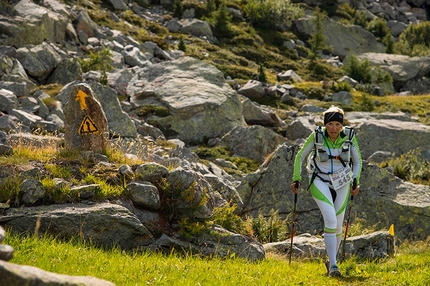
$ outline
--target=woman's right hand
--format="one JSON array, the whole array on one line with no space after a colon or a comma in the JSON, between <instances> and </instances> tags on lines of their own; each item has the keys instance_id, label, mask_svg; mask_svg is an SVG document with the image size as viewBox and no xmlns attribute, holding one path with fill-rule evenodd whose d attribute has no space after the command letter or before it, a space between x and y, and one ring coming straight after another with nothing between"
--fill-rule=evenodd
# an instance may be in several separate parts
<instances>
[{"instance_id":1,"label":"woman's right hand","mask_svg":"<svg viewBox=\"0 0 430 286\"><path fill-rule=\"evenodd\" d=\"M290 190L291 189L293 193L298 194L299 190L299 189L301 185L299 181L297 181L293 182L290 186Z\"/></svg>"}]
</instances>

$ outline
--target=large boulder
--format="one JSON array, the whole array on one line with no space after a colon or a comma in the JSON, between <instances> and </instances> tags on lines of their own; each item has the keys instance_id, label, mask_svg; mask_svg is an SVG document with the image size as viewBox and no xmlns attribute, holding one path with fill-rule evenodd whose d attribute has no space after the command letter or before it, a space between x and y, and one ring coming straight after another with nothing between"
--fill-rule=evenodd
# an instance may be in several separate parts
<instances>
[{"instance_id":1,"label":"large boulder","mask_svg":"<svg viewBox=\"0 0 430 286\"><path fill-rule=\"evenodd\" d=\"M26 266L5 262L0 260L0 285L18 286L25 285L29 285L48 286L52 285L63 286L114 286L115 284L109 281L89 276L77 276L58 274L46 271L36 267Z\"/></svg>"},{"instance_id":2,"label":"large boulder","mask_svg":"<svg viewBox=\"0 0 430 286\"><path fill-rule=\"evenodd\" d=\"M347 56L351 54L359 55L359 54L371 52L378 53L382 53L385 49L383 44L377 41L376 37L372 33L357 25L345 25L339 22L337 22L326 17L323 23L324 35L326 39L326 44L332 47L331 53L335 56L339 56L342 60ZM310 39L311 35L315 33L315 23L313 18L307 17L294 21L293 27L300 39L307 41Z\"/></svg>"},{"instance_id":3,"label":"large boulder","mask_svg":"<svg viewBox=\"0 0 430 286\"><path fill-rule=\"evenodd\" d=\"M130 96L130 101L139 106L150 105L166 107L170 113L164 117L153 115L146 119L146 122L162 130L167 139L176 138L188 143L201 143L208 139L218 137L223 135L234 127L246 125L242 114L242 105L236 92L226 82L222 72L213 66L189 57L183 57L174 61L155 64L149 67L139 69L128 85L127 91Z\"/></svg>"},{"instance_id":4,"label":"large boulder","mask_svg":"<svg viewBox=\"0 0 430 286\"><path fill-rule=\"evenodd\" d=\"M269 129L259 125L248 126L250 127L237 126L225 134L217 144L219 146L226 146L233 154L237 156L250 158L262 164L268 156L281 144L285 143L287 139L275 132Z\"/></svg>"},{"instance_id":5,"label":"large boulder","mask_svg":"<svg viewBox=\"0 0 430 286\"><path fill-rule=\"evenodd\" d=\"M424 151L430 150L430 126L418 123L418 122L403 121L392 119L379 119L377 120L368 120L362 123L357 129L357 137L362 157L366 159L375 152L380 151L390 151L394 156L398 156L419 147Z\"/></svg>"},{"instance_id":6,"label":"large boulder","mask_svg":"<svg viewBox=\"0 0 430 286\"><path fill-rule=\"evenodd\" d=\"M143 245L147 245L153 242L153 237L149 232L142 224L137 217L124 207L114 204L106 203L94 204L96 205L73 204L47 205L23 209L19 208L11 208L6 210L4 214L0 219L0 223L18 233L26 233L30 232L47 233L60 238L69 239L81 234L83 240L93 243L95 246L109 247L119 247L126 250L131 250Z\"/></svg>"}]
</instances>

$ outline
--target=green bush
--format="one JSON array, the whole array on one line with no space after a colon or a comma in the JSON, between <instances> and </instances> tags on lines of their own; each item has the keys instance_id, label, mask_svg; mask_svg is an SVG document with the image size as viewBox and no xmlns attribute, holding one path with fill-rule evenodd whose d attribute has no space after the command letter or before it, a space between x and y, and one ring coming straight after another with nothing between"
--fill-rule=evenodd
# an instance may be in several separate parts
<instances>
[{"instance_id":1,"label":"green bush","mask_svg":"<svg viewBox=\"0 0 430 286\"><path fill-rule=\"evenodd\" d=\"M362 93L362 98L361 102L359 106L359 110L362 111L370 112L374 110L375 106L374 107L374 103L371 98L370 98L364 93Z\"/></svg>"},{"instance_id":2,"label":"green bush","mask_svg":"<svg viewBox=\"0 0 430 286\"><path fill-rule=\"evenodd\" d=\"M78 58L78 61L81 66L83 73L88 72L93 70L104 71L109 71L113 69L112 62L112 54L109 48L105 47L100 50L101 51L95 52L90 51L89 58Z\"/></svg>"},{"instance_id":3,"label":"green bush","mask_svg":"<svg viewBox=\"0 0 430 286\"><path fill-rule=\"evenodd\" d=\"M265 83L268 81L267 78L266 74L265 73L264 68L262 64L260 64L259 67L258 77L260 82Z\"/></svg>"},{"instance_id":4,"label":"green bush","mask_svg":"<svg viewBox=\"0 0 430 286\"><path fill-rule=\"evenodd\" d=\"M179 19L183 18L182 17L183 12L184 8L183 5L182 0L174 0L173 7L173 16Z\"/></svg>"},{"instance_id":5,"label":"green bush","mask_svg":"<svg viewBox=\"0 0 430 286\"><path fill-rule=\"evenodd\" d=\"M359 60L355 55L351 54L346 58L344 66L342 67L345 72L345 74L359 82L366 84L367 83L371 83L372 76L371 75L371 69L370 62L366 59L361 62Z\"/></svg>"},{"instance_id":6,"label":"green bush","mask_svg":"<svg viewBox=\"0 0 430 286\"><path fill-rule=\"evenodd\" d=\"M430 22L427 21L416 24L412 24L407 27L400 35L397 43L394 45L396 53L412 56L424 56L430 54Z\"/></svg>"},{"instance_id":7,"label":"green bush","mask_svg":"<svg viewBox=\"0 0 430 286\"><path fill-rule=\"evenodd\" d=\"M333 92L348 91L348 92L351 91L351 87L349 83L347 82L338 82L332 85L331 90L333 90Z\"/></svg>"},{"instance_id":8,"label":"green bush","mask_svg":"<svg viewBox=\"0 0 430 286\"><path fill-rule=\"evenodd\" d=\"M367 19L366 14L364 11L360 10L356 10L356 12L354 16L354 24L360 26L364 28L366 28L368 23Z\"/></svg>"},{"instance_id":9,"label":"green bush","mask_svg":"<svg viewBox=\"0 0 430 286\"><path fill-rule=\"evenodd\" d=\"M376 37L382 40L387 34L391 35L391 30L386 26L386 22L384 19L380 18L375 18L377 19L373 20L368 24L367 29L369 31Z\"/></svg>"},{"instance_id":10,"label":"green bush","mask_svg":"<svg viewBox=\"0 0 430 286\"><path fill-rule=\"evenodd\" d=\"M214 23L215 33L216 31L218 35L226 36L230 36L231 32L231 24L232 16L227 9L225 2L226 1L222 1L217 10L213 13Z\"/></svg>"},{"instance_id":11,"label":"green bush","mask_svg":"<svg viewBox=\"0 0 430 286\"><path fill-rule=\"evenodd\" d=\"M269 0L265 1L257 0L250 0L245 3L244 11L248 20L255 26L267 29L283 30L284 27L289 26L292 20L300 18L304 15L302 8L288 0Z\"/></svg>"},{"instance_id":12,"label":"green bush","mask_svg":"<svg viewBox=\"0 0 430 286\"><path fill-rule=\"evenodd\" d=\"M423 156L423 152L421 148L418 148L411 150L405 154L400 155L400 157L393 159L389 161L388 165L393 166L394 170L394 174L400 178L411 182L417 184L423 184L430 185L430 161Z\"/></svg>"},{"instance_id":13,"label":"green bush","mask_svg":"<svg viewBox=\"0 0 430 286\"><path fill-rule=\"evenodd\" d=\"M178 48L180 50L184 52L186 52L186 46L182 36L181 36L179 41Z\"/></svg>"},{"instance_id":14,"label":"green bush","mask_svg":"<svg viewBox=\"0 0 430 286\"><path fill-rule=\"evenodd\" d=\"M328 79L332 79L334 80L340 77L341 77L340 69L338 69L329 64L328 63L321 60L311 60L313 61L309 61L309 63L307 66L308 71L310 71L309 78L309 80L314 81L319 81Z\"/></svg>"},{"instance_id":15,"label":"green bush","mask_svg":"<svg viewBox=\"0 0 430 286\"><path fill-rule=\"evenodd\" d=\"M323 11L322 11L318 8L317 8L314 13L313 21L315 29L310 38L308 42L310 43L312 53L311 54L311 58L316 58L317 56L317 51L329 51L333 48L325 44L327 40L324 34L324 26L323 24L327 14Z\"/></svg>"},{"instance_id":16,"label":"green bush","mask_svg":"<svg viewBox=\"0 0 430 286\"><path fill-rule=\"evenodd\" d=\"M278 211L274 211L273 208L270 213L270 217L266 218L261 214L256 218L252 221L252 226L254 237L256 237L260 243L265 243L280 241L286 238L287 229L286 220L284 221L279 218Z\"/></svg>"}]
</instances>

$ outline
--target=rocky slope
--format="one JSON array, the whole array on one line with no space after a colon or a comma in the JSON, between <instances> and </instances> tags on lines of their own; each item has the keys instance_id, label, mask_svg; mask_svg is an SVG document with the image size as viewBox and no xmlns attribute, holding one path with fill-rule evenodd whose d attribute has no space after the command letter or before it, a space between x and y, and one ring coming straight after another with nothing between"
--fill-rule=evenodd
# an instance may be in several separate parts
<instances>
[{"instance_id":1,"label":"rocky slope","mask_svg":"<svg viewBox=\"0 0 430 286\"><path fill-rule=\"evenodd\" d=\"M62 178L50 172L43 164L36 162L23 166L1 166L1 184L18 177L22 180L17 201L0 201L4 211L0 219L1 225L22 232L33 232L39 219L41 231L64 237L76 235L80 231L94 243L104 246L118 245L125 249L140 247L156 250L190 249L195 253L223 256L232 253L252 259L263 259L268 248L256 240L229 231L215 224L210 226L211 233L187 239L179 235L181 219L208 220L217 208L235 204L238 215L255 217L261 214L268 218L275 209L284 220L292 210L292 195L288 188L292 173L292 160L300 144L321 120L322 107L299 104L301 110L282 110L283 120L274 109L255 103L254 98L271 98L284 102L302 102L310 96L298 90L293 84L302 78L292 70L279 71L280 83L271 86L252 79L242 86L209 62L187 56L175 49L167 49L151 41L140 42L123 32L96 24L87 11L98 6L90 2L81 2L87 9L53 0L45 0L40 3L23 0L1 3L0 29L2 33L0 87L0 151L3 156L11 156L16 146L25 145L38 147L61 146L65 130L75 118L62 111L70 107L70 97L82 83L92 92L104 111L108 125L107 139L111 145L121 149L127 158L143 163L119 164L100 154L87 149L78 156L81 161L73 165L73 179ZM377 114L361 112L347 112L349 123L356 129L365 162L364 166L361 193L354 202L353 219L363 219L365 226L383 230L395 223L399 239L425 240L430 230L425 220L430 214L430 186L407 183L394 176L392 170L380 168L377 163L421 146L423 156L430 160L430 127L417 122L415 117L402 113ZM403 87L415 81L425 82L429 66L427 57L415 58L382 54L376 39L356 27L345 27L328 20L331 29L339 29L339 35L351 35L352 28L368 36L366 43L376 43L361 51L363 45L354 46L352 41L344 40L335 45L336 64L341 64L343 45L367 54L374 64L383 57L389 63L384 67L394 75L396 85ZM144 4L137 1L129 6L121 1L109 1L115 8L109 16L120 23L124 10L160 23L172 33L189 33L196 38L216 41L208 23L196 18L161 20L167 10L161 6L143 8ZM212 158L202 161L193 151L200 144L216 147L226 146L234 156L256 160L260 167L256 172L244 173L233 162ZM302 193L298 205L298 233L321 233L322 220L309 194ZM423 13L410 7L373 2L362 8L392 20L393 24L414 22ZM100 51L107 46L112 54L114 70L105 72L97 70L84 73L78 60L87 50ZM124 195L101 202L97 199L102 186L82 181L88 175L109 177L109 183L116 186L126 184ZM63 204L57 204L41 182L40 177L53 179L55 188L71 188L71 198ZM328 96L325 100L345 106L351 104L352 94L339 93ZM309 37L309 19L295 22L295 28L304 41ZM39 86L56 83L62 89L51 97ZM422 64L418 72L409 65L414 61ZM54 165L67 166L67 161L51 161ZM369 253L365 242L357 252ZM83 226L78 219L82 214L88 218ZM292 48L299 54L300 49L294 46L302 42L296 39ZM35 132L59 136L36 136ZM390 251L379 251L383 257ZM165 38L166 43L174 36Z\"/></svg>"}]
</instances>

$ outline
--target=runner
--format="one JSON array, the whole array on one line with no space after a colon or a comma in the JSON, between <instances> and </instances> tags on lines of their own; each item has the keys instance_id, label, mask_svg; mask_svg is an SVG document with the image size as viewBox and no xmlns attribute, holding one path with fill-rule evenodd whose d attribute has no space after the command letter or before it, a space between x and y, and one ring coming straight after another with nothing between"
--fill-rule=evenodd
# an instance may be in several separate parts
<instances>
[{"instance_id":1,"label":"runner","mask_svg":"<svg viewBox=\"0 0 430 286\"><path fill-rule=\"evenodd\" d=\"M348 203L349 193L353 196L357 195L359 191L359 182L362 166L362 160L356 137L352 128L343 126L344 112L340 107L332 106L323 113L324 119L324 127L319 127L309 136L304 144L297 154L295 159L294 166L293 182L290 187L296 195L300 187L302 165L307 157L308 161L307 169L309 173L309 189L322 214L324 222L324 238L325 246L328 257L328 261L326 262L327 274L331 277L341 276L337 263L336 256L342 240L342 228L346 207Z\"/></svg>"}]
</instances>

